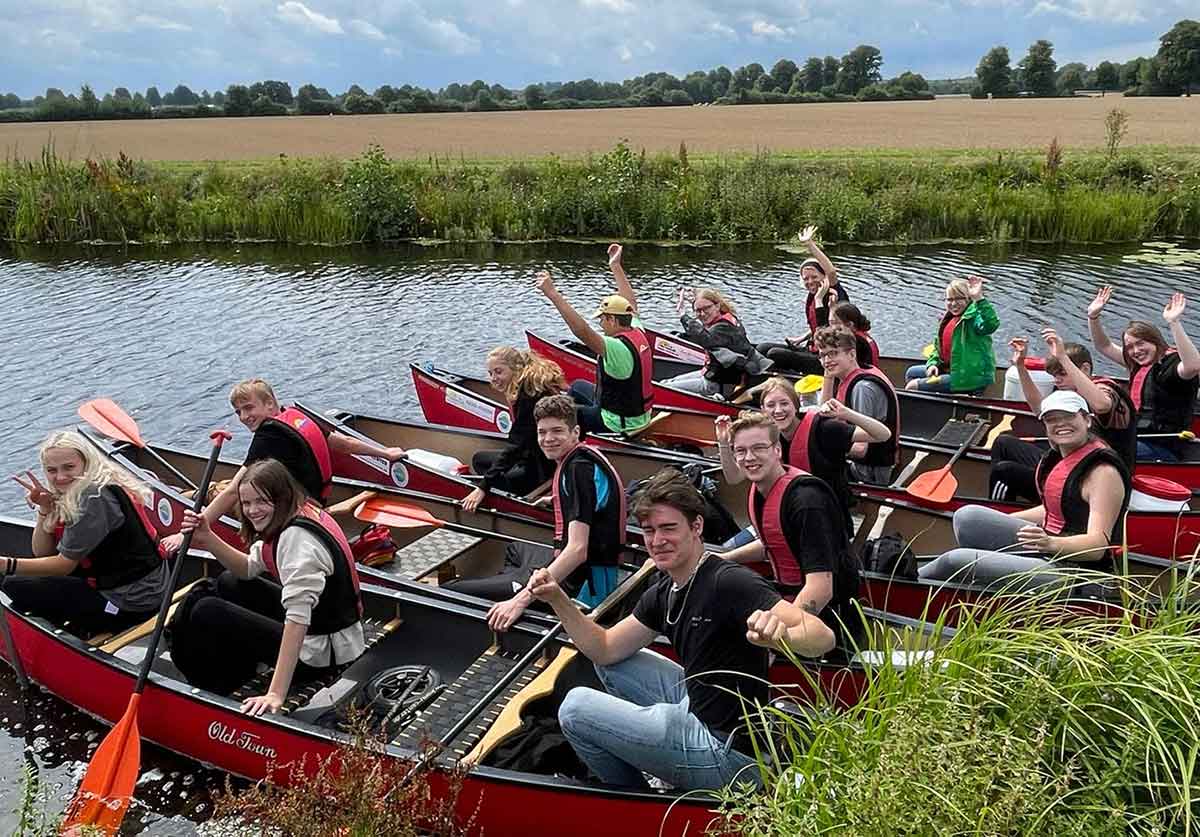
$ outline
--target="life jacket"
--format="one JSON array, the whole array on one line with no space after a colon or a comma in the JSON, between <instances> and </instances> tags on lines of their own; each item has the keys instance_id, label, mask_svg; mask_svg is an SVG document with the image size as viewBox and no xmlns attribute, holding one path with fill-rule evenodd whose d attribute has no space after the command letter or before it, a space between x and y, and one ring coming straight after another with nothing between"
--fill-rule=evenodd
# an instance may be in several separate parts
<instances>
[{"instance_id":1,"label":"life jacket","mask_svg":"<svg viewBox=\"0 0 1200 837\"><path fill-rule=\"evenodd\" d=\"M566 465L577 456L581 456L592 461L595 466L603 470L609 480L610 500L615 496L618 506L616 519L617 523L617 531L614 544L609 542L613 540L613 534L598 531L593 526L589 546L593 542L608 547L618 547L625 544L626 530L625 520L627 516L624 486L615 468L601 452L587 444L580 443L559 460L554 473L552 484L552 502L554 518L553 545L557 553L567 546L567 534L568 522L564 520L561 498L561 490L563 475Z\"/></svg>"},{"instance_id":2,"label":"life jacket","mask_svg":"<svg viewBox=\"0 0 1200 837\"><path fill-rule=\"evenodd\" d=\"M1098 420L1093 422L1095 431L1121 458L1127 469L1132 473L1136 460L1137 424L1136 408L1129 393L1117 382L1107 377L1092 377L1093 383L1104 386L1118 403L1114 403L1114 412L1119 411L1120 403L1124 405L1131 418L1126 428L1107 428L1101 425Z\"/></svg>"},{"instance_id":3,"label":"life jacket","mask_svg":"<svg viewBox=\"0 0 1200 837\"><path fill-rule=\"evenodd\" d=\"M124 518L123 525L111 532L85 557L79 560L71 575L83 578L90 587L99 590L106 590L124 586L148 575L168 556L160 543L157 529L148 511L139 499L123 488L115 485L108 485L100 490L110 493L118 499ZM61 523L54 531L55 544L61 540L65 527Z\"/></svg>"},{"instance_id":4,"label":"life jacket","mask_svg":"<svg viewBox=\"0 0 1200 837\"><path fill-rule=\"evenodd\" d=\"M317 423L303 412L292 406L284 409L276 416L266 421L276 421L304 441L314 460L322 483L320 495L313 498L325 503L329 498L332 486L332 460L326 437Z\"/></svg>"},{"instance_id":5,"label":"life jacket","mask_svg":"<svg viewBox=\"0 0 1200 837\"><path fill-rule=\"evenodd\" d=\"M1035 476L1045 511L1043 529L1052 536L1069 536L1087 533L1089 506L1082 496L1082 482L1096 465L1105 463L1113 465L1121 475L1125 486L1125 491L1120 513L1109 535L1109 543L1119 543L1122 523L1131 493L1131 480L1129 472L1119 456L1102 439L1094 438L1064 458L1053 448L1042 457L1036 469ZM1099 566L1107 566L1111 560L1111 554L1106 553ZM1088 561L1086 565L1095 567L1097 563Z\"/></svg>"},{"instance_id":6,"label":"life jacket","mask_svg":"<svg viewBox=\"0 0 1200 837\"><path fill-rule=\"evenodd\" d=\"M805 575L787 540L782 523L782 504L792 485L799 481L812 486L817 486L832 497L834 507L840 508L840 502L831 488L819 478L788 465L784 467L784 473L774 484L764 499L761 517L757 514L755 499L757 489L752 486L748 494L748 516L763 545L777 583L784 588L802 588L805 582ZM835 528L844 532L846 528L843 521L836 521ZM841 564L840 558L834 565Z\"/></svg>"},{"instance_id":7,"label":"life jacket","mask_svg":"<svg viewBox=\"0 0 1200 837\"><path fill-rule=\"evenodd\" d=\"M878 346L871 336L869 332L856 330L856 354L859 365L865 367L869 366L878 367L880 354Z\"/></svg>"},{"instance_id":8,"label":"life jacket","mask_svg":"<svg viewBox=\"0 0 1200 837\"><path fill-rule=\"evenodd\" d=\"M607 373L603 357L599 358L597 366L597 396L600 407L613 413L620 417L624 427L624 419L640 417L649 411L653 402L652 348L644 331L632 328L618 334L617 338L628 346L633 356L634 366L632 373L628 379L613 378Z\"/></svg>"},{"instance_id":9,"label":"life jacket","mask_svg":"<svg viewBox=\"0 0 1200 837\"><path fill-rule=\"evenodd\" d=\"M882 386L888 398L888 412L883 422L891 431L891 437L885 442L873 442L868 444L866 453L860 461L863 465L882 466L893 466L898 462L899 452L898 440L900 436L900 412L898 398L891 382L877 367L867 368L858 367L839 382L836 397L844 404L850 407L853 388L862 381L869 378Z\"/></svg>"},{"instance_id":10,"label":"life jacket","mask_svg":"<svg viewBox=\"0 0 1200 837\"><path fill-rule=\"evenodd\" d=\"M363 608L359 589L360 583L352 549L340 527L329 514L312 503L307 503L299 514L290 521L270 540L263 543L261 557L269 575L277 582L283 584L278 568L276 554L279 538L286 529L297 526L316 535L332 556L333 573L326 577L324 586L312 611L308 635L328 635L352 626L361 619Z\"/></svg>"},{"instance_id":11,"label":"life jacket","mask_svg":"<svg viewBox=\"0 0 1200 837\"><path fill-rule=\"evenodd\" d=\"M939 333L939 357L942 365L947 369L952 367L952 356L953 334L961 320L961 316L947 316L943 321Z\"/></svg>"},{"instance_id":12,"label":"life jacket","mask_svg":"<svg viewBox=\"0 0 1200 837\"><path fill-rule=\"evenodd\" d=\"M1170 349L1155 363L1139 367L1131 378L1130 395L1137 412L1137 431L1142 432L1165 433L1180 432L1190 427L1197 391L1200 386L1200 378L1190 380L1191 385L1185 393L1171 392L1159 386L1156 379L1165 371L1165 365L1180 363L1176 349Z\"/></svg>"},{"instance_id":13,"label":"life jacket","mask_svg":"<svg viewBox=\"0 0 1200 837\"><path fill-rule=\"evenodd\" d=\"M826 418L813 408L804 412L787 448L786 464L812 474L826 483L837 498L839 507L849 509L852 501L847 480L847 466L845 458L832 456L817 444L817 434L821 424ZM847 515L847 527L852 524Z\"/></svg>"},{"instance_id":14,"label":"life jacket","mask_svg":"<svg viewBox=\"0 0 1200 837\"><path fill-rule=\"evenodd\" d=\"M802 415L790 442L788 450L787 464L803 471L813 473L812 459L810 452L813 440L811 435L815 432L818 416L816 410L805 410Z\"/></svg>"}]
</instances>

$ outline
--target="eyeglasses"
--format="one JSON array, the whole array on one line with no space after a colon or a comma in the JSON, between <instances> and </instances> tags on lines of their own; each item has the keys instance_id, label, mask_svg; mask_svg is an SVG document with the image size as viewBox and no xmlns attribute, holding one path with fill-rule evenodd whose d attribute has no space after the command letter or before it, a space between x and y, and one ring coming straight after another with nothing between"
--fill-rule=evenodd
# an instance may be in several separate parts
<instances>
[{"instance_id":1,"label":"eyeglasses","mask_svg":"<svg viewBox=\"0 0 1200 837\"><path fill-rule=\"evenodd\" d=\"M949 296L945 298L945 302L966 302L968 299L968 297L955 295L956 296Z\"/></svg>"},{"instance_id":2,"label":"eyeglasses","mask_svg":"<svg viewBox=\"0 0 1200 837\"><path fill-rule=\"evenodd\" d=\"M695 312L699 314L705 314L713 310L717 307L714 303L701 304L697 303L694 307Z\"/></svg>"},{"instance_id":3,"label":"eyeglasses","mask_svg":"<svg viewBox=\"0 0 1200 837\"><path fill-rule=\"evenodd\" d=\"M821 360L832 359L847 350L841 349L825 350L818 353L818 358Z\"/></svg>"},{"instance_id":4,"label":"eyeglasses","mask_svg":"<svg viewBox=\"0 0 1200 837\"><path fill-rule=\"evenodd\" d=\"M736 460L740 460L745 459L752 455L756 458L763 456L769 450L775 446L771 443L760 443L746 447L735 447L732 449L733 455Z\"/></svg>"}]
</instances>

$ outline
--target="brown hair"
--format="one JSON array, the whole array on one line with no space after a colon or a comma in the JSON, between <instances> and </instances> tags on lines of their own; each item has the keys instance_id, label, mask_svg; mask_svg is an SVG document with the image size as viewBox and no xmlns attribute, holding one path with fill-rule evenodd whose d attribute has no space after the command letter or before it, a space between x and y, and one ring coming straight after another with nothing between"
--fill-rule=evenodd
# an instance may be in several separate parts
<instances>
[{"instance_id":1,"label":"brown hair","mask_svg":"<svg viewBox=\"0 0 1200 837\"><path fill-rule=\"evenodd\" d=\"M720 313L727 313L737 318L738 316L735 306L718 290L711 288L698 288L695 293L697 299L703 298L713 303L717 306Z\"/></svg>"},{"instance_id":2,"label":"brown hair","mask_svg":"<svg viewBox=\"0 0 1200 837\"><path fill-rule=\"evenodd\" d=\"M1093 366L1093 360L1089 350L1084 345L1073 342L1063 343L1066 354L1077 367L1081 367L1085 363ZM1051 375L1058 375L1063 374L1063 368L1060 362L1054 357L1047 357L1045 363L1045 371Z\"/></svg>"},{"instance_id":3,"label":"brown hair","mask_svg":"<svg viewBox=\"0 0 1200 837\"><path fill-rule=\"evenodd\" d=\"M773 420L762 412L754 411L742 411L737 420L733 422L730 428L730 438L734 439L738 433L744 430L756 428L763 428L767 430L769 441L773 444L778 444L780 436L779 428Z\"/></svg>"},{"instance_id":4,"label":"brown hair","mask_svg":"<svg viewBox=\"0 0 1200 837\"><path fill-rule=\"evenodd\" d=\"M775 376L770 378L761 385L759 392L759 403L763 403L770 392L778 391L784 393L791 401L797 410L801 410L801 402L799 396L796 391L793 382L779 376Z\"/></svg>"},{"instance_id":5,"label":"brown hair","mask_svg":"<svg viewBox=\"0 0 1200 837\"><path fill-rule=\"evenodd\" d=\"M840 349L857 352L857 342L855 334L848 328L844 326L826 326L817 330L814 339L817 349Z\"/></svg>"},{"instance_id":6,"label":"brown hair","mask_svg":"<svg viewBox=\"0 0 1200 837\"><path fill-rule=\"evenodd\" d=\"M1170 348L1159 329L1151 323L1143 320L1131 320L1123 332L1122 337L1127 335L1139 340L1145 340L1155 345L1156 349L1155 363ZM1134 372L1137 366L1129 355L1122 339L1122 354L1125 366L1130 373Z\"/></svg>"},{"instance_id":7,"label":"brown hair","mask_svg":"<svg viewBox=\"0 0 1200 837\"><path fill-rule=\"evenodd\" d=\"M850 302L839 302L832 310L832 314L837 317L840 322L847 324L855 330L863 332L871 331L871 322L856 305Z\"/></svg>"},{"instance_id":8,"label":"brown hair","mask_svg":"<svg viewBox=\"0 0 1200 837\"><path fill-rule=\"evenodd\" d=\"M578 425L576 404L569 395L551 395L539 399L534 408L534 418L535 422L548 418L560 419L566 423L569 429Z\"/></svg>"},{"instance_id":9,"label":"brown hair","mask_svg":"<svg viewBox=\"0 0 1200 837\"><path fill-rule=\"evenodd\" d=\"M648 517L652 506L657 505L664 505L674 508L684 515L690 524L703 517L706 507L702 496L689 479L680 471L673 467L667 467L642 482L634 494L630 508L635 517L640 521Z\"/></svg>"},{"instance_id":10,"label":"brown hair","mask_svg":"<svg viewBox=\"0 0 1200 837\"><path fill-rule=\"evenodd\" d=\"M258 539L268 541L277 536L309 498L305 491L284 465L274 459L266 459L255 462L248 466L239 483L239 498L236 507L237 516L242 525L239 533L246 544ZM274 513L262 532L256 531L250 522L241 514L240 487L249 485L274 505Z\"/></svg>"},{"instance_id":11,"label":"brown hair","mask_svg":"<svg viewBox=\"0 0 1200 837\"><path fill-rule=\"evenodd\" d=\"M251 378L239 382L232 387L229 396L229 403L236 408L236 402L249 398L257 400L263 403L274 403L277 407L279 402L270 384L261 378Z\"/></svg>"}]
</instances>

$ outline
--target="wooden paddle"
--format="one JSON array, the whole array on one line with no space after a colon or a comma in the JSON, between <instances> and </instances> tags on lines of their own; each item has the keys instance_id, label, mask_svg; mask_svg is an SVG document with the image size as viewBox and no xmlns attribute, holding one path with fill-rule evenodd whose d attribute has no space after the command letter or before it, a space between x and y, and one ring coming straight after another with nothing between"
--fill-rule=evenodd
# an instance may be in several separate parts
<instances>
[{"instance_id":1,"label":"wooden paddle","mask_svg":"<svg viewBox=\"0 0 1200 837\"><path fill-rule=\"evenodd\" d=\"M975 431L961 443L947 464L939 469L918 475L905 489L906 493L917 498L936 503L946 503L952 499L958 487L958 481L951 471L952 467L971 445L979 432Z\"/></svg>"},{"instance_id":2,"label":"wooden paddle","mask_svg":"<svg viewBox=\"0 0 1200 837\"><path fill-rule=\"evenodd\" d=\"M360 503L354 511L354 516L364 522L381 524L393 528L412 528L426 526L438 528L444 525L444 521L434 516L425 508L382 496L374 496Z\"/></svg>"},{"instance_id":3,"label":"wooden paddle","mask_svg":"<svg viewBox=\"0 0 1200 837\"><path fill-rule=\"evenodd\" d=\"M153 634L143 660L125 713L104 739L94 754L79 788L66 813L61 829L62 834L75 833L85 827L96 828L109 835L116 833L128 808L140 769L140 737L137 721L140 699L156 656L176 586L191 543L193 532L189 531L184 535L182 543L175 557L169 580L160 603ZM219 453L223 443L231 437L228 432L221 430L210 434L214 444L191 509L198 514L202 509L209 484L218 462Z\"/></svg>"},{"instance_id":4,"label":"wooden paddle","mask_svg":"<svg viewBox=\"0 0 1200 837\"><path fill-rule=\"evenodd\" d=\"M135 420L115 402L107 398L92 399L79 406L77 413L82 419L99 432L111 438L126 442L148 453L180 479L190 488L196 488L195 484L185 475L149 447L140 434L140 430Z\"/></svg>"}]
</instances>

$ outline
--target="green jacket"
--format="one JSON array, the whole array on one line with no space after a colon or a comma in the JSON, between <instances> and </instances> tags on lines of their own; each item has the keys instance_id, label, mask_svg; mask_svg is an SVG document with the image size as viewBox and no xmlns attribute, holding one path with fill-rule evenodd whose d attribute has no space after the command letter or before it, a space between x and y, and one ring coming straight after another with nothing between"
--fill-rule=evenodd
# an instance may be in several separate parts
<instances>
[{"instance_id":1,"label":"green jacket","mask_svg":"<svg viewBox=\"0 0 1200 837\"><path fill-rule=\"evenodd\" d=\"M994 382L996 364L991 335L996 331L999 325L999 319L992 304L985 298L969 304L964 310L952 336L953 365L950 372L952 392L968 392L984 388ZM933 351L928 360L927 365L945 366L940 356L940 326L933 344Z\"/></svg>"}]
</instances>

